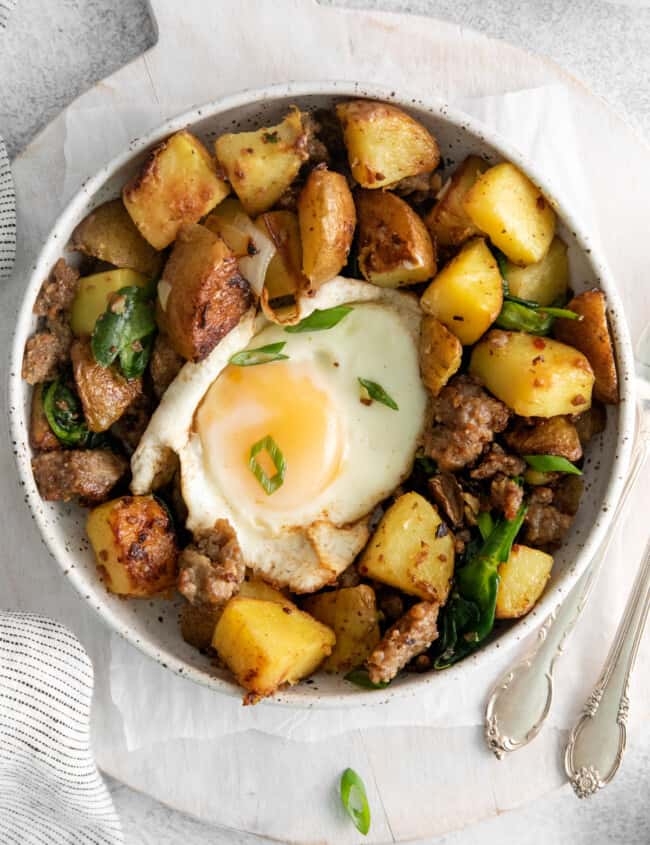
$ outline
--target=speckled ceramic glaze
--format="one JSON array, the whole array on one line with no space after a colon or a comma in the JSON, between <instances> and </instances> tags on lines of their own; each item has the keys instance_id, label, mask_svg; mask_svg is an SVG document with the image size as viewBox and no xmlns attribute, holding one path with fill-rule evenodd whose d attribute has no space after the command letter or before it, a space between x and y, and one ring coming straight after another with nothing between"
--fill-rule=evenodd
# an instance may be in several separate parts
<instances>
[{"instance_id":1,"label":"speckled ceramic glaze","mask_svg":"<svg viewBox=\"0 0 650 845\"><path fill-rule=\"evenodd\" d=\"M273 701L300 707L357 706L414 694L428 685L442 688L450 676L469 673L477 663L490 661L497 650L512 647L559 603L585 569L608 528L629 460L634 427L633 366L630 343L620 301L607 269L589 238L541 173L487 128L441 102L403 101L396 92L358 83L326 83L280 85L268 89L243 92L182 114L142 138L135 139L125 151L86 182L64 211L45 243L31 277L18 318L13 346L9 382L9 406L18 467L29 503L47 545L63 572L112 629L170 670L226 694L241 696L241 691L228 676L181 639L177 624L178 602L168 601L122 601L108 593L98 578L85 530L86 511L77 506L41 501L32 476L28 438L30 387L19 378L24 344L36 326L32 306L43 279L64 251L72 230L91 209L118 194L123 185L138 169L152 146L171 133L187 126L209 145L221 132L253 128L278 121L292 103L304 109L323 108L348 97L368 97L396 102L424 124L437 136L446 168L451 168L471 151L493 162L508 158L528 173L554 204L560 217L559 233L568 244L573 288L578 291L598 285L607 293L621 385L621 404L609 410L607 432L590 445L585 465L586 492L569 538L557 555L552 577L541 601L528 616L502 629L489 644L454 668L441 673L411 674L399 679L387 689L370 695L337 677L320 675L275 697Z\"/></svg>"}]
</instances>

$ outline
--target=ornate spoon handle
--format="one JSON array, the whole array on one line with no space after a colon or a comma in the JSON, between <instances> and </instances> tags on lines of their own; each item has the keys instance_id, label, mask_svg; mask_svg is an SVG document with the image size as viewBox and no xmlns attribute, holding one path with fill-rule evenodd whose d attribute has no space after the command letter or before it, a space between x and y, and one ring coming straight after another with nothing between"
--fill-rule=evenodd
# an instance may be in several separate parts
<instances>
[{"instance_id":1,"label":"ornate spoon handle","mask_svg":"<svg viewBox=\"0 0 650 845\"><path fill-rule=\"evenodd\" d=\"M631 674L650 608L650 544L649 540L622 619L602 673L586 704L582 715L570 734L565 755L565 769L576 794L580 798L587 797L610 782L619 768L626 743L626 725L629 709L628 688Z\"/></svg>"},{"instance_id":2,"label":"ornate spoon handle","mask_svg":"<svg viewBox=\"0 0 650 845\"><path fill-rule=\"evenodd\" d=\"M532 647L526 655L502 676L491 691L486 709L485 735L488 746L500 760L506 752L515 751L532 741L541 729L550 709L553 692L553 671L556 660L563 652L566 643L586 603L610 544L614 532L610 531L587 570L567 597L545 620ZM629 474L614 515L612 525L616 524L625 507L645 459L645 443L641 440L633 458Z\"/></svg>"}]
</instances>

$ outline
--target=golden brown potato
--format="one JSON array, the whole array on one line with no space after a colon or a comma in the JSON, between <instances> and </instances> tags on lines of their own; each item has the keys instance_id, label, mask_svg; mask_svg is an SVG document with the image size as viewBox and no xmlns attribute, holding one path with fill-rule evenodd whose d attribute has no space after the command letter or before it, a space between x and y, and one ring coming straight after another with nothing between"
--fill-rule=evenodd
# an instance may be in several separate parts
<instances>
[{"instance_id":1,"label":"golden brown potato","mask_svg":"<svg viewBox=\"0 0 650 845\"><path fill-rule=\"evenodd\" d=\"M441 191L438 200L426 217L425 222L429 231L439 246L458 246L468 239L481 233L464 208L464 197L480 175L488 169L488 164L478 156L470 155L461 164Z\"/></svg>"},{"instance_id":2,"label":"golden brown potato","mask_svg":"<svg viewBox=\"0 0 650 845\"><path fill-rule=\"evenodd\" d=\"M394 288L405 285L426 281L434 275L436 270L436 257L434 247L424 224L420 217L403 199L387 191L373 191L360 189L355 195L359 224L359 269L366 280L380 286Z\"/></svg>"},{"instance_id":3,"label":"golden brown potato","mask_svg":"<svg viewBox=\"0 0 650 845\"><path fill-rule=\"evenodd\" d=\"M449 592L454 566L454 538L442 521L436 508L415 491L400 496L386 512L363 553L359 567L361 574L424 599L444 604Z\"/></svg>"},{"instance_id":4,"label":"golden brown potato","mask_svg":"<svg viewBox=\"0 0 650 845\"><path fill-rule=\"evenodd\" d=\"M475 238L465 244L457 255L440 270L421 298L421 306L424 312L437 318L465 345L473 344L483 335L498 316L503 303L503 287L501 275L496 260L482 238Z\"/></svg>"},{"instance_id":5,"label":"golden brown potato","mask_svg":"<svg viewBox=\"0 0 650 845\"><path fill-rule=\"evenodd\" d=\"M596 399L594 399L591 408L584 412L574 419L574 423L582 446L584 447L591 439L605 430L607 419L607 412L604 406Z\"/></svg>"},{"instance_id":6,"label":"golden brown potato","mask_svg":"<svg viewBox=\"0 0 650 845\"><path fill-rule=\"evenodd\" d=\"M281 123L254 131L223 134L216 140L215 147L217 159L226 172L229 180L248 214L254 216L270 209L294 180L303 162L308 159L307 141L308 137L303 121L303 116L297 108L293 107Z\"/></svg>"},{"instance_id":7,"label":"golden brown potato","mask_svg":"<svg viewBox=\"0 0 650 845\"><path fill-rule=\"evenodd\" d=\"M220 657L233 673L239 684L251 693L245 699L245 703L253 703L261 697L270 695L285 683L292 684L312 673L332 651L335 643L335 636L332 630L299 609L271 601L235 596L227 604L216 627L212 642Z\"/></svg>"},{"instance_id":8,"label":"golden brown potato","mask_svg":"<svg viewBox=\"0 0 650 845\"><path fill-rule=\"evenodd\" d=\"M95 553L98 568L109 591L121 595L137 598L148 597L172 587L175 583L178 552L173 526L166 510L153 496L124 496L99 506L90 512L87 522L87 533Z\"/></svg>"},{"instance_id":9,"label":"golden brown potato","mask_svg":"<svg viewBox=\"0 0 650 845\"><path fill-rule=\"evenodd\" d=\"M223 606L203 605L195 605L185 602L180 612L180 628L183 639L190 645L202 651L208 649L211 645L212 639L216 625L223 611Z\"/></svg>"},{"instance_id":10,"label":"golden brown potato","mask_svg":"<svg viewBox=\"0 0 650 845\"><path fill-rule=\"evenodd\" d=\"M513 263L523 266L541 261L548 250L554 235L556 218L555 212L537 187L519 169L509 162L504 162L491 168L481 175L467 193L464 200L465 210L476 226L488 235L493 244L503 251Z\"/></svg>"},{"instance_id":11,"label":"golden brown potato","mask_svg":"<svg viewBox=\"0 0 650 845\"><path fill-rule=\"evenodd\" d=\"M299 313L296 301L297 293L309 289L309 281L302 272L302 247L298 217L294 212L281 210L268 212L258 218L256 223L275 245L276 251L267 268L261 300L264 312L268 318L277 323L284 324L298 321Z\"/></svg>"},{"instance_id":12,"label":"golden brown potato","mask_svg":"<svg viewBox=\"0 0 650 845\"><path fill-rule=\"evenodd\" d=\"M234 197L229 197L222 202L210 213L202 224L220 237L238 259L250 254L251 248L251 237L235 225L235 220L238 215L247 215L240 201Z\"/></svg>"},{"instance_id":13,"label":"golden brown potato","mask_svg":"<svg viewBox=\"0 0 650 845\"><path fill-rule=\"evenodd\" d=\"M71 315L71 329L78 338L92 335L97 320L107 309L112 295L122 288L128 286L145 287L150 283L150 279L143 274L129 269L116 269L90 275L80 279L75 297L72 304Z\"/></svg>"},{"instance_id":14,"label":"golden brown potato","mask_svg":"<svg viewBox=\"0 0 650 845\"><path fill-rule=\"evenodd\" d=\"M597 399L608 404L617 404L619 400L617 373L613 345L608 325L606 298L602 291L593 289L580 294L572 299L565 307L582 315L582 321L562 319L557 320L554 328L556 338L578 349L585 354L595 374L594 394Z\"/></svg>"},{"instance_id":15,"label":"golden brown potato","mask_svg":"<svg viewBox=\"0 0 650 845\"><path fill-rule=\"evenodd\" d=\"M72 249L94 257L120 268L128 268L151 277L157 276L161 268L163 257L143 237L133 222L121 199L115 199L102 204L89 213L73 231L70 245Z\"/></svg>"},{"instance_id":16,"label":"golden brown potato","mask_svg":"<svg viewBox=\"0 0 650 845\"><path fill-rule=\"evenodd\" d=\"M32 391L31 403L29 433L29 439L32 449L43 451L49 451L61 448L60 442L49 426L44 410L43 403L43 384L37 384Z\"/></svg>"},{"instance_id":17,"label":"golden brown potato","mask_svg":"<svg viewBox=\"0 0 650 845\"><path fill-rule=\"evenodd\" d=\"M538 262L521 267L507 260L504 274L511 294L515 296L549 306L558 300L564 298L569 285L569 265L566 245L557 235L553 240L546 255Z\"/></svg>"},{"instance_id":18,"label":"golden brown potato","mask_svg":"<svg viewBox=\"0 0 650 845\"><path fill-rule=\"evenodd\" d=\"M561 456L570 461L578 461L582 456L582 449L576 427L565 416L558 416L548 419L544 419L531 426L522 421L504 435L506 442L510 448L522 455L537 454Z\"/></svg>"},{"instance_id":19,"label":"golden brown potato","mask_svg":"<svg viewBox=\"0 0 650 845\"><path fill-rule=\"evenodd\" d=\"M462 358L462 345L456 336L449 331L439 320L432 316L424 315L421 324L419 351L420 369L423 382L433 396L437 396L440 391L454 374L458 371Z\"/></svg>"},{"instance_id":20,"label":"golden brown potato","mask_svg":"<svg viewBox=\"0 0 650 845\"><path fill-rule=\"evenodd\" d=\"M337 275L346 263L356 227L356 211L351 193L344 175L319 167L312 170L298 198L298 217L302 248L302 269L313 290Z\"/></svg>"},{"instance_id":21,"label":"golden brown potato","mask_svg":"<svg viewBox=\"0 0 650 845\"><path fill-rule=\"evenodd\" d=\"M152 151L139 174L124 187L122 195L125 207L142 235L156 249L162 249L174 241L181 227L186 224L195 223L229 194L230 186L217 175L215 163L204 145L188 131L183 130L174 134Z\"/></svg>"},{"instance_id":22,"label":"golden brown potato","mask_svg":"<svg viewBox=\"0 0 650 845\"><path fill-rule=\"evenodd\" d=\"M509 559L498 567L500 580L497 596L495 618L500 619L513 619L521 617L530 611L538 601L549 578L554 561L552 556L536 549L521 545L513 545Z\"/></svg>"},{"instance_id":23,"label":"golden brown potato","mask_svg":"<svg viewBox=\"0 0 650 845\"><path fill-rule=\"evenodd\" d=\"M89 341L76 340L71 347L71 356L74 379L89 430L95 432L106 431L113 423L117 421L135 398L142 393L142 378L127 380L113 367L102 367L95 361Z\"/></svg>"},{"instance_id":24,"label":"golden brown potato","mask_svg":"<svg viewBox=\"0 0 650 845\"><path fill-rule=\"evenodd\" d=\"M590 407L594 376L587 358L578 350L557 341L520 332L507 332L499 330L493 330L473 348L470 364L470 373L478 377L490 392L520 416L554 417L559 415L578 414Z\"/></svg>"},{"instance_id":25,"label":"golden brown potato","mask_svg":"<svg viewBox=\"0 0 650 845\"><path fill-rule=\"evenodd\" d=\"M259 578L252 577L245 580L240 584L239 591L240 596L268 601L274 601L284 605L295 607L296 605L282 592Z\"/></svg>"},{"instance_id":26,"label":"golden brown potato","mask_svg":"<svg viewBox=\"0 0 650 845\"><path fill-rule=\"evenodd\" d=\"M307 598L303 603L303 609L333 630L336 637L336 643L332 652L322 665L325 672L344 673L363 664L380 639L377 610L374 590L369 585L361 585L331 591Z\"/></svg>"},{"instance_id":27,"label":"golden brown potato","mask_svg":"<svg viewBox=\"0 0 650 845\"><path fill-rule=\"evenodd\" d=\"M158 320L176 352L187 360L198 361L204 359L216 345L239 321L252 302L252 295L247 281L240 275L236 259L221 238L201 225L195 224L181 229L159 284L159 301ZM165 290L164 301L160 295Z\"/></svg>"},{"instance_id":28,"label":"golden brown potato","mask_svg":"<svg viewBox=\"0 0 650 845\"><path fill-rule=\"evenodd\" d=\"M405 178L434 170L438 165L440 157L437 142L426 128L401 109L385 103L366 100L354 100L336 105L336 112L342 127L344 140L353 177L363 188L379 188L390 185Z\"/></svg>"}]
</instances>

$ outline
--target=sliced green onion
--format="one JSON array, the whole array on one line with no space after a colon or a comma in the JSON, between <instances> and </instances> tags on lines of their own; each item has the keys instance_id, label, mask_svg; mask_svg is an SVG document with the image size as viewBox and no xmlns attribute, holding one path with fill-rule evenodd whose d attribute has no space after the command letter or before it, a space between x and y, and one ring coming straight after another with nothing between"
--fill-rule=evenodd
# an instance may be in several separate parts
<instances>
[{"instance_id":1,"label":"sliced green onion","mask_svg":"<svg viewBox=\"0 0 650 845\"><path fill-rule=\"evenodd\" d=\"M43 389L43 409L50 428L60 442L69 446L82 446L86 444L90 436L84 417L80 401L76 394L60 380L55 380Z\"/></svg>"},{"instance_id":2,"label":"sliced green onion","mask_svg":"<svg viewBox=\"0 0 650 845\"><path fill-rule=\"evenodd\" d=\"M494 522L490 513L490 512L485 511L479 513L477 516L477 523L482 539L485 541L492 532L494 528Z\"/></svg>"},{"instance_id":3,"label":"sliced green onion","mask_svg":"<svg viewBox=\"0 0 650 845\"><path fill-rule=\"evenodd\" d=\"M370 810L364 783L360 777L354 770L348 768L342 773L340 784L340 795L343 806L352 819L357 829L365 836L369 832L371 819Z\"/></svg>"},{"instance_id":4,"label":"sliced green onion","mask_svg":"<svg viewBox=\"0 0 650 845\"><path fill-rule=\"evenodd\" d=\"M296 325L285 327L285 332L290 333L297 333L327 330L332 328L338 324L345 316L354 309L349 306L339 306L322 310L317 309L305 318Z\"/></svg>"},{"instance_id":5,"label":"sliced green onion","mask_svg":"<svg viewBox=\"0 0 650 845\"><path fill-rule=\"evenodd\" d=\"M344 679L358 686L368 689L383 689L387 687L390 682L380 682L376 683L371 681L367 670L363 668L356 668L347 673L344 677Z\"/></svg>"},{"instance_id":6,"label":"sliced green onion","mask_svg":"<svg viewBox=\"0 0 650 845\"><path fill-rule=\"evenodd\" d=\"M582 475L582 471L567 459L561 456L547 455L523 455L524 459L532 469L541 472L559 472L577 475Z\"/></svg>"},{"instance_id":7,"label":"sliced green onion","mask_svg":"<svg viewBox=\"0 0 650 845\"><path fill-rule=\"evenodd\" d=\"M584 318L582 315L569 309L554 307L548 307L540 305L536 307L550 316L580 321Z\"/></svg>"},{"instance_id":8,"label":"sliced green onion","mask_svg":"<svg viewBox=\"0 0 650 845\"><path fill-rule=\"evenodd\" d=\"M282 349L286 346L286 342L278 342L254 349L246 350L236 353L229 359L229 363L238 366L250 366L257 365L279 360L286 360L290 356L281 353Z\"/></svg>"},{"instance_id":9,"label":"sliced green onion","mask_svg":"<svg viewBox=\"0 0 650 845\"><path fill-rule=\"evenodd\" d=\"M250 452L249 467L267 494L270 495L283 485L286 469L286 463L283 455L277 444L271 436L267 435L252 446ZM269 455L276 469L276 474L271 477L268 476L257 460L257 456L261 451L266 451Z\"/></svg>"},{"instance_id":10,"label":"sliced green onion","mask_svg":"<svg viewBox=\"0 0 650 845\"><path fill-rule=\"evenodd\" d=\"M374 400L394 410L400 410L397 404L392 398L378 383L358 377L358 381L362 389L361 401Z\"/></svg>"}]
</instances>

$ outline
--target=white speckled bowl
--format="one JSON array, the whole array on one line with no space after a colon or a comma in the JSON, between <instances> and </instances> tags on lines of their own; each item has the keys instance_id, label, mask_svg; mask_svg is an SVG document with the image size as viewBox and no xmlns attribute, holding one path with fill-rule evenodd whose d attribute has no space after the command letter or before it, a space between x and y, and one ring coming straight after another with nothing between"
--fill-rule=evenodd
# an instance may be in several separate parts
<instances>
[{"instance_id":1,"label":"white speckled bowl","mask_svg":"<svg viewBox=\"0 0 650 845\"><path fill-rule=\"evenodd\" d=\"M497 649L511 648L561 601L585 569L608 528L629 461L634 426L633 359L621 303L608 271L581 225L561 203L541 173L487 128L440 102L402 101L396 93L369 84L329 82L281 85L237 94L182 114L142 138L135 139L128 148L85 183L57 221L43 247L26 290L15 333L9 379L10 419L18 466L31 509L47 544L63 573L112 629L126 637L132 644L170 670L228 695L242 695L232 680L181 639L177 623L177 603L168 601L121 601L107 592L98 578L84 527L87 512L76 506L41 501L32 476L28 438L30 387L19 378L24 344L36 326L32 306L43 279L64 250L73 229L94 206L118 195L124 183L134 174L152 146L171 133L187 126L207 143L224 131L252 128L277 121L292 103L304 108L324 107L348 97L368 97L397 103L430 128L439 141L447 163L457 162L472 151L493 162L507 158L525 170L555 204L561 221L560 232L568 244L573 288L579 290L598 285L607 293L621 385L621 404L610 409L606 433L590 445L585 468L586 492L568 540L557 556L551 580L535 611L504 630L476 654L446 672L408 675L381 692L368 693L332 676L321 675L275 697L273 701L300 707L339 707L381 702L406 694L415 694L426 685L444 686L450 675L471 673L474 665L492 660Z\"/></svg>"}]
</instances>

